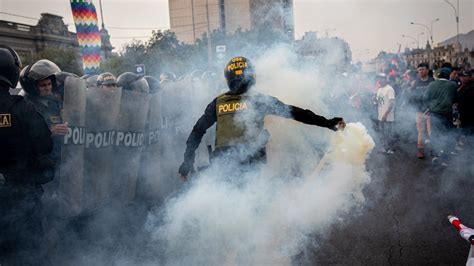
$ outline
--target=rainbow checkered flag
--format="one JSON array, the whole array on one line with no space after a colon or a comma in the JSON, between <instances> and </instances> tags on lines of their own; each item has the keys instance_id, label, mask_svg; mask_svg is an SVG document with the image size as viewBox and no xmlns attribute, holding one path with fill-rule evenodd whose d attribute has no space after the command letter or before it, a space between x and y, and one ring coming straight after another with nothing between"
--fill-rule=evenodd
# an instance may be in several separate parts
<instances>
[{"instance_id":1,"label":"rainbow checkered flag","mask_svg":"<svg viewBox=\"0 0 474 266\"><path fill-rule=\"evenodd\" d=\"M97 74L100 65L101 39L98 27L98 22L96 10L92 0L71 0L71 8L76 28L77 39L80 47L81 47L83 66L85 74Z\"/></svg>"}]
</instances>

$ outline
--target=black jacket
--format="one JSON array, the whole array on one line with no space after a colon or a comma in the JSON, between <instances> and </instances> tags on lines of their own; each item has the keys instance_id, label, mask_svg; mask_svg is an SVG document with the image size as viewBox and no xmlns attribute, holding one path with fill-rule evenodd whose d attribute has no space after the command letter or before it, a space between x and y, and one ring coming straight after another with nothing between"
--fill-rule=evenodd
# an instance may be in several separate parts
<instances>
[{"instance_id":1,"label":"black jacket","mask_svg":"<svg viewBox=\"0 0 474 266\"><path fill-rule=\"evenodd\" d=\"M8 90L4 89L0 89L0 128L0 173L2 173L7 181L13 181L35 183L43 183L47 182L42 175L43 171L50 166L50 162L45 161L44 157L52 151L53 143L50 131L44 119L36 110L33 105L20 96L14 96L9 94Z\"/></svg>"},{"instance_id":2,"label":"black jacket","mask_svg":"<svg viewBox=\"0 0 474 266\"><path fill-rule=\"evenodd\" d=\"M273 115L293 119L302 123L324 127L334 130L338 122L342 120L342 118L334 118L329 120L322 116L317 115L309 110L290 105L285 104L276 98L268 95L256 94L257 99L255 101L257 104L258 113L261 115L260 119L263 119L267 115ZM191 170L194 163L195 156L195 152L199 145L207 129L211 127L217 120L216 105L217 97L207 106L204 113L195 124L186 142L187 147L184 156L184 160L183 164L180 168L180 174L186 175L190 169ZM231 92L226 93L231 95Z\"/></svg>"},{"instance_id":3,"label":"black jacket","mask_svg":"<svg viewBox=\"0 0 474 266\"><path fill-rule=\"evenodd\" d=\"M460 118L462 125L462 127L474 127L474 81L473 81L462 89L457 95L457 101L459 105L458 109L459 109Z\"/></svg>"},{"instance_id":4,"label":"black jacket","mask_svg":"<svg viewBox=\"0 0 474 266\"><path fill-rule=\"evenodd\" d=\"M62 123L61 112L62 106L62 102L51 95L45 97L25 95L25 99L30 102L31 102L37 111L44 119L47 125L50 130L52 125ZM53 136L53 150L48 156L54 163L58 163L60 159L61 153L61 148L63 140L63 136Z\"/></svg>"}]
</instances>

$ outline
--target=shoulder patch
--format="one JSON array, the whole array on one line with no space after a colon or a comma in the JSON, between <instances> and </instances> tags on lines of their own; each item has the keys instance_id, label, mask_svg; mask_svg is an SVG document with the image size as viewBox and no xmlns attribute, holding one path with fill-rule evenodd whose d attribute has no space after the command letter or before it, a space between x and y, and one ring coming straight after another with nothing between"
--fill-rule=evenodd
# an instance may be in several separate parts
<instances>
[{"instance_id":1,"label":"shoulder patch","mask_svg":"<svg viewBox=\"0 0 474 266\"><path fill-rule=\"evenodd\" d=\"M11 127L11 114L0 114L0 128L5 127Z\"/></svg>"},{"instance_id":2,"label":"shoulder patch","mask_svg":"<svg viewBox=\"0 0 474 266\"><path fill-rule=\"evenodd\" d=\"M63 121L61 121L61 117L59 116L50 116L50 121L54 124L59 124Z\"/></svg>"}]
</instances>

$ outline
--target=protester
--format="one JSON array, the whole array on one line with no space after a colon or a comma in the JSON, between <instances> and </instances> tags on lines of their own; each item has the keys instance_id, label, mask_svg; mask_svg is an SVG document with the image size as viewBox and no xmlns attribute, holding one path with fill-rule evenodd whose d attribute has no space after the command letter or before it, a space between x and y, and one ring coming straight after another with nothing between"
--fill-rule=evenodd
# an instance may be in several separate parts
<instances>
[{"instance_id":1,"label":"protester","mask_svg":"<svg viewBox=\"0 0 474 266\"><path fill-rule=\"evenodd\" d=\"M417 149L418 147L417 157L421 159L425 158L425 143L429 143L431 133L430 118L428 114L424 112L423 107L423 96L425 92L427 87L434 79L428 75L429 71L429 66L425 63L420 63L417 69L418 77L413 85L410 89L408 97L408 103L415 109L416 115L417 141Z\"/></svg>"},{"instance_id":2,"label":"protester","mask_svg":"<svg viewBox=\"0 0 474 266\"><path fill-rule=\"evenodd\" d=\"M449 77L449 80L455 83L458 87L461 86L461 82L459 78L459 72L462 70L458 67L452 67L451 69L451 73Z\"/></svg>"},{"instance_id":3,"label":"protester","mask_svg":"<svg viewBox=\"0 0 474 266\"><path fill-rule=\"evenodd\" d=\"M466 264L466 266L474 266L474 229L468 227L461 223L461 222L458 217L449 214L448 218L449 222L454 226L456 230L462 238L466 240L470 245L470 248L468 258Z\"/></svg>"},{"instance_id":4,"label":"protester","mask_svg":"<svg viewBox=\"0 0 474 266\"><path fill-rule=\"evenodd\" d=\"M395 119L395 90L388 84L387 77L384 73L379 73L377 76L377 84L376 99L378 110L378 118L380 130L381 134L383 146L382 152L389 154L394 154L393 141L393 126Z\"/></svg>"},{"instance_id":5,"label":"protester","mask_svg":"<svg viewBox=\"0 0 474 266\"><path fill-rule=\"evenodd\" d=\"M463 129L463 134L470 134L470 135L474 134L474 79L471 71L462 71L460 74L460 78L462 85L457 93L457 99L459 115L460 125Z\"/></svg>"},{"instance_id":6,"label":"protester","mask_svg":"<svg viewBox=\"0 0 474 266\"><path fill-rule=\"evenodd\" d=\"M456 84L448 80L451 72L449 68L442 68L439 73L439 79L431 83L427 88L423 97L424 109L424 113L429 113L432 128L431 139L431 144L433 148L434 154L432 161L434 164L441 163L441 165L447 166L447 162L445 160L446 154L448 147L453 147L453 137L448 134L452 132L453 125L452 124L452 107L455 97L457 88ZM440 159L444 161L439 162Z\"/></svg>"}]
</instances>

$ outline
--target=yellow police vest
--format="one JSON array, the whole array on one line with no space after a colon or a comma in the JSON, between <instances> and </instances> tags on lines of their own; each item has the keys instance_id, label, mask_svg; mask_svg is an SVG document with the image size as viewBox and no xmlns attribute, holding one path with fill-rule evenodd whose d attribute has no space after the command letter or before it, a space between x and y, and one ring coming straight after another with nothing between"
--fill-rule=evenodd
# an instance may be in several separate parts
<instances>
[{"instance_id":1,"label":"yellow police vest","mask_svg":"<svg viewBox=\"0 0 474 266\"><path fill-rule=\"evenodd\" d=\"M217 97L216 102L216 112L217 116L216 131L216 140L215 147L217 148L233 146L241 144L253 143L254 139L253 135L258 135L263 127L263 118L256 118L260 115L251 112L256 112L255 108L247 95L228 95L224 94ZM249 134L249 132L254 132L253 134ZM249 126L254 128L248 128Z\"/></svg>"}]
</instances>

